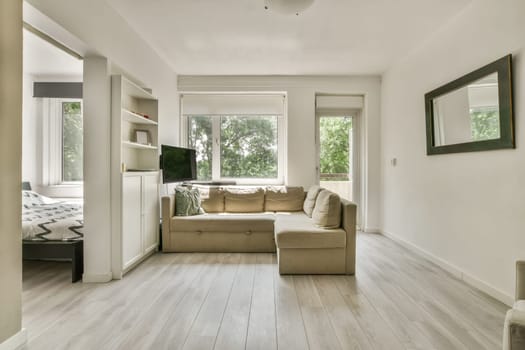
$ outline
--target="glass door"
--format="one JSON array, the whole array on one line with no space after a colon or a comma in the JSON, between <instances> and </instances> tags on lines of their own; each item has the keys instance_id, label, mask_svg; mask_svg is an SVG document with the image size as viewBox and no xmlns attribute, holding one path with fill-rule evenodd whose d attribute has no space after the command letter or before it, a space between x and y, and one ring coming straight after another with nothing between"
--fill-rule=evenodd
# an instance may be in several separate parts
<instances>
[{"instance_id":1,"label":"glass door","mask_svg":"<svg viewBox=\"0 0 525 350\"><path fill-rule=\"evenodd\" d=\"M341 197L351 201L356 201L355 184L355 125L355 118L352 116L340 116L320 115L318 119L319 161L318 166L320 186L336 193Z\"/></svg>"}]
</instances>

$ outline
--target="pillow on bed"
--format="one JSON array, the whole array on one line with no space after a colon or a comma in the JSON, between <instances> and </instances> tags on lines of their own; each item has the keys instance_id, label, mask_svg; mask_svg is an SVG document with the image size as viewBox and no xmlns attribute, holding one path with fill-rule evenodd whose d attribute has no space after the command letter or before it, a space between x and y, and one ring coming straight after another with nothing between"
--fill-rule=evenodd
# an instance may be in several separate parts
<instances>
[{"instance_id":1,"label":"pillow on bed","mask_svg":"<svg viewBox=\"0 0 525 350\"><path fill-rule=\"evenodd\" d=\"M60 202L48 197L43 196L36 192L23 190L22 193L22 205L27 208L44 205L47 204L52 204Z\"/></svg>"}]
</instances>

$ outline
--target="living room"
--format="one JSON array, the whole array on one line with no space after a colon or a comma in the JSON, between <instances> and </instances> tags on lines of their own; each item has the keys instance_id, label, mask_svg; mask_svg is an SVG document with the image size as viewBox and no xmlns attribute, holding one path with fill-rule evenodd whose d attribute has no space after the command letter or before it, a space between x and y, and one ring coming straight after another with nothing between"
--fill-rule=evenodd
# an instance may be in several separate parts
<instances>
[{"instance_id":1,"label":"living room","mask_svg":"<svg viewBox=\"0 0 525 350\"><path fill-rule=\"evenodd\" d=\"M437 1L370 2L306 1L309 6L298 13L284 14L272 9L271 1L183 2L148 2L115 0L78 1L10 0L1 3L2 31L2 124L14 126L1 129L2 192L1 248L0 349L27 344L31 348L275 348L502 348L505 314L515 301L516 262L524 259L523 192L518 182L524 175L521 124L524 72L523 61L525 25L521 19L525 6L521 0ZM279 275L276 253L211 253L154 253L119 280L114 279L114 172L111 75L120 75L153 94L158 102L158 145L189 146L183 127L187 95L284 95L285 138L281 185L303 187L305 192L319 183L319 97L357 97L361 102L351 108L356 121L353 198L358 222L355 275ZM21 47L24 21L82 56L84 63L84 222L85 226L83 283L70 284L68 270L59 264L22 272L21 246L19 213L22 158ZM426 94L511 54L512 148L494 150L431 155L427 151ZM162 196L173 193L173 186L158 186ZM58 298L46 307L37 304L58 293ZM80 306L62 304L71 298Z\"/></svg>"}]
</instances>

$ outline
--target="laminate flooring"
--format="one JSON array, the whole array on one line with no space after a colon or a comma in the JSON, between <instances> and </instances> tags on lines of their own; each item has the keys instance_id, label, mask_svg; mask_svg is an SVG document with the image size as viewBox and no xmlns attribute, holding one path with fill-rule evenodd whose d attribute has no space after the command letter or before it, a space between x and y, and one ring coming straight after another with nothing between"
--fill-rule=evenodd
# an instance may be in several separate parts
<instances>
[{"instance_id":1,"label":"laminate flooring","mask_svg":"<svg viewBox=\"0 0 525 350\"><path fill-rule=\"evenodd\" d=\"M188 254L155 254L120 280L104 284L70 283L70 267L69 263L24 261L23 302L23 325L28 331L28 349L257 349L267 350L278 349L501 349L502 330L506 306L457 279L430 262L381 235L358 233L356 276L279 276L275 254L198 253Z\"/></svg>"}]
</instances>

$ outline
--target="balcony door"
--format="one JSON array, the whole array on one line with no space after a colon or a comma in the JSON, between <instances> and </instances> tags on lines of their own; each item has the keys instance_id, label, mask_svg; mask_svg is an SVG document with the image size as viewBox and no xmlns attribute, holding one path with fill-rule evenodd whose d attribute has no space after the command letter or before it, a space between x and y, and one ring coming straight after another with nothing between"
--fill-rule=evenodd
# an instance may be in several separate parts
<instances>
[{"instance_id":1,"label":"balcony door","mask_svg":"<svg viewBox=\"0 0 525 350\"><path fill-rule=\"evenodd\" d=\"M324 115L318 116L318 145L319 149L318 172L320 186L328 189L336 193L341 197L354 202L357 197L354 189L356 168L355 156L356 152L355 141L356 119L351 115L338 116Z\"/></svg>"}]
</instances>

